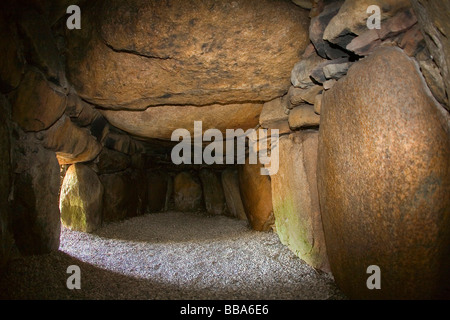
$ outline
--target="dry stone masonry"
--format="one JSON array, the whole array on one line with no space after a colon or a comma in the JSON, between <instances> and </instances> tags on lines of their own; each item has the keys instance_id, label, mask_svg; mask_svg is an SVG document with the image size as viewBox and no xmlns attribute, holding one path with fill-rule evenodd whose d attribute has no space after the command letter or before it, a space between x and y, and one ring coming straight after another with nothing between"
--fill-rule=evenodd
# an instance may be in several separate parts
<instances>
[{"instance_id":1,"label":"dry stone masonry","mask_svg":"<svg viewBox=\"0 0 450 320\"><path fill-rule=\"evenodd\" d=\"M107 224L142 215L173 210L224 216L245 221L252 230L277 233L280 242L313 268L332 274L337 284L350 299L419 299L450 297L450 80L449 1L401 0L245 0L105 1L68 0L6 1L0 14L0 208L0 274L14 256L42 254L59 249L61 227L84 232L94 232ZM198 164L174 164L171 157L173 131L182 127L194 137L194 121L202 121L202 132L218 128L225 138L228 129L278 130L280 138L261 151L278 156L279 171L271 176L260 174L270 163ZM82 15L81 28L67 29L67 6L79 5ZM381 270L381 290L367 288L368 267L373 265Z\"/></svg>"}]
</instances>

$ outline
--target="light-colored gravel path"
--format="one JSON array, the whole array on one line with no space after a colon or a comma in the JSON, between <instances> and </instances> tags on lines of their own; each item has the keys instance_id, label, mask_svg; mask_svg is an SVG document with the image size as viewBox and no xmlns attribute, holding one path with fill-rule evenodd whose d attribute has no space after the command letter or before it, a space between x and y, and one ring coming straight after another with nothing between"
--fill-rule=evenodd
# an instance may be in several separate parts
<instances>
[{"instance_id":1,"label":"light-colored gravel path","mask_svg":"<svg viewBox=\"0 0 450 320\"><path fill-rule=\"evenodd\" d=\"M276 234L272 232L258 232L250 230L245 222L221 216L209 217L203 214L170 212L141 216L121 222L107 225L93 234L62 230L60 251L47 255L22 258L13 261L7 273L0 282L0 298L65 299L248 299L256 300L303 299L341 299L345 298L335 285L332 276L314 270L297 257L287 248L281 244ZM81 268L81 290L70 290L66 289L67 267L74 264Z\"/></svg>"}]
</instances>

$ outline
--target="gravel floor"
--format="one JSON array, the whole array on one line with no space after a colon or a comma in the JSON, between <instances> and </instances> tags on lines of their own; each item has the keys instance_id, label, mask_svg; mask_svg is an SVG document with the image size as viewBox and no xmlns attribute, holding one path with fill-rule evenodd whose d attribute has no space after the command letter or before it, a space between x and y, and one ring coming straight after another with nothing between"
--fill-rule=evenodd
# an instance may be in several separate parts
<instances>
[{"instance_id":1,"label":"gravel floor","mask_svg":"<svg viewBox=\"0 0 450 320\"><path fill-rule=\"evenodd\" d=\"M257 300L322 299L346 299L337 288L331 275L315 271L280 243L277 235L272 232L258 232L249 230L245 222L221 216L209 217L203 214L170 212L158 214L150 214L105 226L93 235L62 229L60 250L47 255L19 258L13 261L4 277L0 281L0 298L5 299L184 299L253 299ZM66 286L67 275L66 270L69 265L78 265L81 270L81 290L69 290Z\"/></svg>"}]
</instances>

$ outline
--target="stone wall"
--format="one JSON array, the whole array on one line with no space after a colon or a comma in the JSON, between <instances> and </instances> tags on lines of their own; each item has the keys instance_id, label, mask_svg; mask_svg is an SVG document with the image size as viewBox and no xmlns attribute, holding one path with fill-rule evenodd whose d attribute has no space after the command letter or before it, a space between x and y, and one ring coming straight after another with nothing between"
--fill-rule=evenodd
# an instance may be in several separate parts
<instances>
[{"instance_id":1,"label":"stone wall","mask_svg":"<svg viewBox=\"0 0 450 320\"><path fill-rule=\"evenodd\" d=\"M450 223L449 219L450 163L449 108L446 82L448 82L446 35L450 32L448 21L441 14L447 11L436 3L419 1L401 1L314 1L311 12L310 39L312 43L292 70L291 81L293 86L284 97L264 105L260 120L262 126L279 129L286 134L280 141L280 176L272 176L272 183L275 220L280 239L312 266L323 266L324 254L314 257L314 253L325 252L325 242L330 268L339 286L351 298L416 299L441 297L449 287ZM317 189L308 177L306 132L293 134L292 130L307 129L319 125L317 168L308 166L317 176ZM381 268L382 290L369 290L366 285L367 269L372 264ZM368 30L366 23L368 16L365 11L370 3L381 7L381 28ZM324 228L312 228L315 214L320 216ZM320 210L312 205L319 194Z\"/></svg>"}]
</instances>

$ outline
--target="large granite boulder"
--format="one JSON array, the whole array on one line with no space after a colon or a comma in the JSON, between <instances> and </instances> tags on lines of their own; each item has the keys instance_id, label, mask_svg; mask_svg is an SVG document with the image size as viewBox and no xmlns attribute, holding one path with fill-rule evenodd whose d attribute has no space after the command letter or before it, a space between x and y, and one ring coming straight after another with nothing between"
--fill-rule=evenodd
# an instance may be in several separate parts
<instances>
[{"instance_id":1,"label":"large granite boulder","mask_svg":"<svg viewBox=\"0 0 450 320\"><path fill-rule=\"evenodd\" d=\"M278 172L271 176L272 196L273 208L275 219L276 230L282 243L286 245L303 260L315 268L330 272L320 212L316 173L317 169L318 131L308 130L294 133L290 135L281 137L279 141L279 152L280 164Z\"/></svg>"},{"instance_id":2,"label":"large granite boulder","mask_svg":"<svg viewBox=\"0 0 450 320\"><path fill-rule=\"evenodd\" d=\"M258 103L243 103L241 104L231 104L225 105L217 104L200 107L196 106L165 106L151 107L143 111L115 110L102 110L102 113L111 124L125 131L135 135L147 138L154 138L170 140L173 131L179 128L187 129L193 138L194 126L194 121L202 121L202 127L203 131L213 128L218 129L225 135L227 129L241 129L245 130L255 127L258 123L258 119L262 109L262 104Z\"/></svg>"},{"instance_id":3,"label":"large granite boulder","mask_svg":"<svg viewBox=\"0 0 450 320\"><path fill-rule=\"evenodd\" d=\"M338 284L350 298L432 298L439 294L440 288L449 278L450 234L450 139L447 116L433 99L415 63L398 48L380 48L367 58L352 66L347 76L341 79L329 90L325 92L322 103L318 161L318 183L323 224L329 260L333 274ZM377 265L381 271L381 290L369 290L366 284L368 278L367 269L370 265Z\"/></svg>"},{"instance_id":4,"label":"large granite boulder","mask_svg":"<svg viewBox=\"0 0 450 320\"><path fill-rule=\"evenodd\" d=\"M218 2L214 0L197 1L193 0L157 1L128 0L87 2L80 7L83 13L83 28L74 32L68 32L67 68L68 76L81 97L92 103L106 108L142 110L151 105L202 105L268 101L285 93L289 87L289 73L309 41L308 36L309 17L307 11L288 1L276 0L247 1L243 0Z\"/></svg>"}]
</instances>

